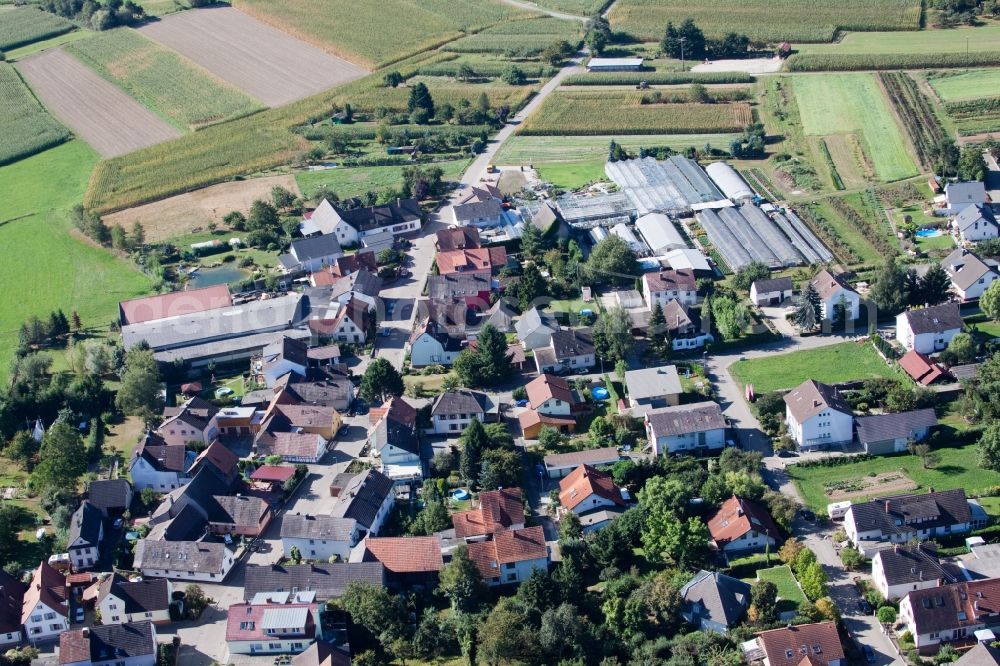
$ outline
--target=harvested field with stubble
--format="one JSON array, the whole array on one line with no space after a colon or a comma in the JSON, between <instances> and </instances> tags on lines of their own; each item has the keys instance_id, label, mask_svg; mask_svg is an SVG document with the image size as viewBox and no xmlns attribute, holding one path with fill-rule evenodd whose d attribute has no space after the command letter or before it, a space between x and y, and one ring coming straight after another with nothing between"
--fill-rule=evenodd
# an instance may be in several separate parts
<instances>
[{"instance_id":1,"label":"harvested field with stubble","mask_svg":"<svg viewBox=\"0 0 1000 666\"><path fill-rule=\"evenodd\" d=\"M17 62L17 68L39 98L52 113L105 158L121 155L178 137L181 133L62 49L53 49Z\"/></svg>"},{"instance_id":2,"label":"harvested field with stubble","mask_svg":"<svg viewBox=\"0 0 1000 666\"><path fill-rule=\"evenodd\" d=\"M279 106L302 99L360 77L366 73L364 69L292 37L237 10L227 7L214 7L180 12L139 28L141 33L188 58L221 79L233 85L269 106Z\"/></svg>"},{"instance_id":3,"label":"harvested field with stubble","mask_svg":"<svg viewBox=\"0 0 1000 666\"><path fill-rule=\"evenodd\" d=\"M299 195L299 189L294 176L289 174L222 183L104 216L104 222L110 226L120 226L129 231L137 221L143 224L148 242L159 242L185 234L204 230L209 223L220 223L225 215L234 210L247 213L255 199L270 200L272 187L281 186Z\"/></svg>"}]
</instances>

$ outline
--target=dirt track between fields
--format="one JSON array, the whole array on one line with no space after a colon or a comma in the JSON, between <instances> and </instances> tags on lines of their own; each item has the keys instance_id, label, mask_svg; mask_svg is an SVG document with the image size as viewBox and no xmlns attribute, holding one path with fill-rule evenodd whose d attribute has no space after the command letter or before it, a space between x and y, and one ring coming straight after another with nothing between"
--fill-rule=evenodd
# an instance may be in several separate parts
<instances>
[{"instance_id":1,"label":"dirt track between fields","mask_svg":"<svg viewBox=\"0 0 1000 666\"><path fill-rule=\"evenodd\" d=\"M312 95L360 77L367 73L363 68L336 57L265 24L238 10L227 7L214 7L179 12L139 28L144 35L185 56L220 78L237 87L269 106L280 106Z\"/></svg>"},{"instance_id":2,"label":"dirt track between fields","mask_svg":"<svg viewBox=\"0 0 1000 666\"><path fill-rule=\"evenodd\" d=\"M106 224L122 226L128 232L137 221L143 224L147 241L156 242L178 237L184 234L205 231L209 222L221 225L223 216L236 209L246 214L255 199L271 200L271 188L279 185L299 195L299 191L293 175L280 175L223 183L118 212L103 217Z\"/></svg>"},{"instance_id":3,"label":"dirt track between fields","mask_svg":"<svg viewBox=\"0 0 1000 666\"><path fill-rule=\"evenodd\" d=\"M181 136L181 131L170 125L62 49L52 49L19 61L16 66L36 95L53 114L96 150L104 158L113 157Z\"/></svg>"}]
</instances>

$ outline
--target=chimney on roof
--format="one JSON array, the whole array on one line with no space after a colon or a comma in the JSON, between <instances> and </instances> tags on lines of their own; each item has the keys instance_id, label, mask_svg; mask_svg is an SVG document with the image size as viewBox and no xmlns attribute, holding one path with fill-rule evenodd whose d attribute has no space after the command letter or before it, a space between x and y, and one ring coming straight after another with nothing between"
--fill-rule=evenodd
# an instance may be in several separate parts
<instances>
[{"instance_id":1,"label":"chimney on roof","mask_svg":"<svg viewBox=\"0 0 1000 666\"><path fill-rule=\"evenodd\" d=\"M884 503L885 512L890 514L890 501L886 500Z\"/></svg>"},{"instance_id":2,"label":"chimney on roof","mask_svg":"<svg viewBox=\"0 0 1000 666\"><path fill-rule=\"evenodd\" d=\"M81 629L81 633L84 638L88 638L89 640L90 634L90 629L86 627L85 627Z\"/></svg>"}]
</instances>

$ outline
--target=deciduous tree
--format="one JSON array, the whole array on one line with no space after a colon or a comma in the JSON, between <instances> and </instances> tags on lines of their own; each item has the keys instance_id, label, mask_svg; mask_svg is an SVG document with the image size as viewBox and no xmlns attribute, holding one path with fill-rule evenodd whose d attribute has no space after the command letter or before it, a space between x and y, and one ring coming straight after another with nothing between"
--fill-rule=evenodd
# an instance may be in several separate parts
<instances>
[{"instance_id":1,"label":"deciduous tree","mask_svg":"<svg viewBox=\"0 0 1000 666\"><path fill-rule=\"evenodd\" d=\"M440 573L439 589L450 601L453 609L458 612L476 612L482 595L484 586L477 567L468 554L466 545L460 545L455 550L449 563L444 566Z\"/></svg>"},{"instance_id":2,"label":"deciduous tree","mask_svg":"<svg viewBox=\"0 0 1000 666\"><path fill-rule=\"evenodd\" d=\"M405 385L399 372L386 358L376 358L366 369L359 386L359 393L363 399L371 403L376 403L380 404L392 397L397 397L402 395L405 389Z\"/></svg>"}]
</instances>

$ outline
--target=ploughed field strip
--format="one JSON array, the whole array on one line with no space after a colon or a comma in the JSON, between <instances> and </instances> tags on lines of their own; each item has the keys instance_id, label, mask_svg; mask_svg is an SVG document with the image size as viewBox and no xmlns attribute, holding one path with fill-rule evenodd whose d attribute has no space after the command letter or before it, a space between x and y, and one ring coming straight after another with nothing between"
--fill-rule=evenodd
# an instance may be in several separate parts
<instances>
[{"instance_id":1,"label":"ploughed field strip","mask_svg":"<svg viewBox=\"0 0 1000 666\"><path fill-rule=\"evenodd\" d=\"M237 10L226 7L216 7L180 12L139 28L144 35L185 56L215 75L240 89L269 106L280 106L318 93L364 75L366 71L358 66L336 57L260 22Z\"/></svg>"},{"instance_id":2,"label":"ploughed field strip","mask_svg":"<svg viewBox=\"0 0 1000 666\"><path fill-rule=\"evenodd\" d=\"M181 136L181 132L168 124L89 68L61 49L52 49L18 62L17 67L37 96L53 114L89 144L104 158L117 156Z\"/></svg>"}]
</instances>

